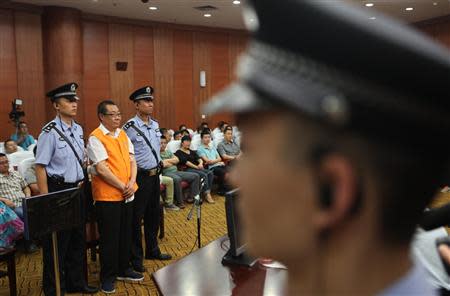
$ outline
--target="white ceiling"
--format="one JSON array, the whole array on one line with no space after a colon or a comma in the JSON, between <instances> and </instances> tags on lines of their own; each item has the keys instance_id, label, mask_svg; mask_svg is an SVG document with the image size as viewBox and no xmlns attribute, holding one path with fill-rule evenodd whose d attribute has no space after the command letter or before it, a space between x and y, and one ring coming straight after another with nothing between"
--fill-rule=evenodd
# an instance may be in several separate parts
<instances>
[{"instance_id":1,"label":"white ceiling","mask_svg":"<svg viewBox=\"0 0 450 296\"><path fill-rule=\"evenodd\" d=\"M236 5L232 4L233 0L148 0L148 3L142 3L142 0L13 0L13 2L20 2L38 5L51 5L72 7L77 8L87 13L102 15L115 16L124 18L193 25L239 29L244 29L244 25L241 17L240 9L241 5ZM446 15L450 15L450 0L338 0L314 0L335 5L341 2L349 2L361 7L371 15L371 11L378 10L406 22L415 22ZM211 12L212 18L206 18L203 16L204 12L198 11L192 8L197 6L212 5L219 9ZM363 5L369 2L374 3L374 6L370 8ZM151 5L159 8L155 11L148 9ZM406 11L405 7L413 7L414 11ZM240 0L243 4L245 0Z\"/></svg>"}]
</instances>

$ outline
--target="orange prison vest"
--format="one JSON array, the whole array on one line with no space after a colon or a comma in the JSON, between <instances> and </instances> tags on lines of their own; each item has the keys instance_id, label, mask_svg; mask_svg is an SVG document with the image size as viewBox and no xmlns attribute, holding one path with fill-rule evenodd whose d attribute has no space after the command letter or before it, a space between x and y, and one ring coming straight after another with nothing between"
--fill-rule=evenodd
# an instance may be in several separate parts
<instances>
[{"instance_id":1,"label":"orange prison vest","mask_svg":"<svg viewBox=\"0 0 450 296\"><path fill-rule=\"evenodd\" d=\"M129 182L131 175L131 170L128 139L126 133L121 129L119 135L117 138L108 135L104 135L100 128L96 128L91 134L91 136L95 136L102 143L106 150L108 155L106 162L111 172L125 184ZM93 199L96 201L123 201L122 192L116 188L103 181L101 177L93 175L92 180L92 187ZM135 182L134 188L136 191L138 187Z\"/></svg>"}]
</instances>

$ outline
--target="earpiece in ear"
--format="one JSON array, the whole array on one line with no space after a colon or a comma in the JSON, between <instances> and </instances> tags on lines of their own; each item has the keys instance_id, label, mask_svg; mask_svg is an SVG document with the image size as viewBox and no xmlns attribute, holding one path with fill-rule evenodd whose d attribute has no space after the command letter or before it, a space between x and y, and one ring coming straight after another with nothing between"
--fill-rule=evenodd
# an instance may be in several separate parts
<instances>
[{"instance_id":1,"label":"earpiece in ear","mask_svg":"<svg viewBox=\"0 0 450 296\"><path fill-rule=\"evenodd\" d=\"M321 184L319 188L319 203L321 208L324 209L329 209L332 204L332 194L330 186L326 184Z\"/></svg>"}]
</instances>

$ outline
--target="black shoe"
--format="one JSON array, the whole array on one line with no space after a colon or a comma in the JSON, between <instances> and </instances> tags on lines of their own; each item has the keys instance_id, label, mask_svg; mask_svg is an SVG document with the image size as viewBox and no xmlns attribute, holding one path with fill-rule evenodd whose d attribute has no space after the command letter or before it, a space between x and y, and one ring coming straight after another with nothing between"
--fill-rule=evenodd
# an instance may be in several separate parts
<instances>
[{"instance_id":1,"label":"black shoe","mask_svg":"<svg viewBox=\"0 0 450 296\"><path fill-rule=\"evenodd\" d=\"M137 272L142 273L146 272L146 268L142 265L135 265L137 266L133 266L133 270Z\"/></svg>"},{"instance_id":2,"label":"black shoe","mask_svg":"<svg viewBox=\"0 0 450 296\"><path fill-rule=\"evenodd\" d=\"M98 292L99 290L98 288L91 286L85 285L87 286L81 287L83 288L71 289L67 289L66 293L77 293L90 294L94 294Z\"/></svg>"},{"instance_id":3,"label":"black shoe","mask_svg":"<svg viewBox=\"0 0 450 296\"><path fill-rule=\"evenodd\" d=\"M133 271L131 268L127 270L122 274L120 275L115 279L122 281L129 281L133 282L142 281L144 278L144 276L140 273Z\"/></svg>"},{"instance_id":4,"label":"black shoe","mask_svg":"<svg viewBox=\"0 0 450 296\"><path fill-rule=\"evenodd\" d=\"M146 259L153 260L171 260L172 258L172 256L168 254L158 253L160 254L152 255L148 255L144 258Z\"/></svg>"}]
</instances>

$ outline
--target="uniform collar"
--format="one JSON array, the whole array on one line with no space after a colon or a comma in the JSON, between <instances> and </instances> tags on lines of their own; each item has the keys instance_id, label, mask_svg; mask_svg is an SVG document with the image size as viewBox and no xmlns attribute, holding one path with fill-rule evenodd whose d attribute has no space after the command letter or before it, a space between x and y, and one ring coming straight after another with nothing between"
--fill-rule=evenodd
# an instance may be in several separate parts
<instances>
[{"instance_id":1,"label":"uniform collar","mask_svg":"<svg viewBox=\"0 0 450 296\"><path fill-rule=\"evenodd\" d=\"M103 134L106 135L111 134L111 132L101 123L99 127ZM120 133L120 129L118 128L117 128L114 133L113 135L114 137L118 137L119 133Z\"/></svg>"},{"instance_id":2,"label":"uniform collar","mask_svg":"<svg viewBox=\"0 0 450 296\"><path fill-rule=\"evenodd\" d=\"M74 131L78 130L77 129L77 125L75 121L73 119L72 121L72 125L70 127L63 121L61 119L58 115L54 120L58 125L58 123L65 129L70 129Z\"/></svg>"},{"instance_id":3,"label":"uniform collar","mask_svg":"<svg viewBox=\"0 0 450 296\"><path fill-rule=\"evenodd\" d=\"M134 118L135 121L139 127L141 127L145 125L148 125L146 124L145 124L141 118L140 118L137 114ZM153 122L150 116L148 117L149 121L148 126L151 127L153 123Z\"/></svg>"}]
</instances>

